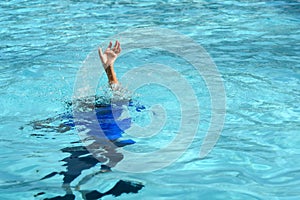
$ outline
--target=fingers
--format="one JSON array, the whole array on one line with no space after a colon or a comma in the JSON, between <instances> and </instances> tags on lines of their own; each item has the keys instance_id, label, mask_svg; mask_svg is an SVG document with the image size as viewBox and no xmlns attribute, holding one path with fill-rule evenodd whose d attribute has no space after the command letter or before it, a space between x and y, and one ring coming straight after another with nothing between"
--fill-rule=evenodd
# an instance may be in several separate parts
<instances>
[{"instance_id":1,"label":"fingers","mask_svg":"<svg viewBox=\"0 0 300 200\"><path fill-rule=\"evenodd\" d=\"M102 63L104 63L104 59L102 49L100 46L98 49L98 53Z\"/></svg>"},{"instance_id":2,"label":"fingers","mask_svg":"<svg viewBox=\"0 0 300 200\"><path fill-rule=\"evenodd\" d=\"M112 50L116 53L118 45L118 41L117 39Z\"/></svg>"},{"instance_id":3,"label":"fingers","mask_svg":"<svg viewBox=\"0 0 300 200\"><path fill-rule=\"evenodd\" d=\"M110 49L112 47L112 43L111 40L107 48L108 49Z\"/></svg>"},{"instance_id":4,"label":"fingers","mask_svg":"<svg viewBox=\"0 0 300 200\"><path fill-rule=\"evenodd\" d=\"M120 53L122 49L121 50L121 45L119 41L118 42L119 45L118 46L119 53Z\"/></svg>"},{"instance_id":5,"label":"fingers","mask_svg":"<svg viewBox=\"0 0 300 200\"><path fill-rule=\"evenodd\" d=\"M113 51L117 54L119 54L121 51L121 45L119 41L117 39L116 42L114 46Z\"/></svg>"},{"instance_id":6,"label":"fingers","mask_svg":"<svg viewBox=\"0 0 300 200\"><path fill-rule=\"evenodd\" d=\"M113 48L111 50L112 44L111 40L105 52L104 53L103 55L102 48L98 48L98 53L100 58L103 64L104 62L105 64L104 54L105 54L110 51L112 51L116 54L118 54L116 55L120 54L121 50L121 45L119 41L117 39L116 41Z\"/></svg>"},{"instance_id":7,"label":"fingers","mask_svg":"<svg viewBox=\"0 0 300 200\"><path fill-rule=\"evenodd\" d=\"M119 43L117 39L116 41L113 49L117 49L118 43Z\"/></svg>"}]
</instances>

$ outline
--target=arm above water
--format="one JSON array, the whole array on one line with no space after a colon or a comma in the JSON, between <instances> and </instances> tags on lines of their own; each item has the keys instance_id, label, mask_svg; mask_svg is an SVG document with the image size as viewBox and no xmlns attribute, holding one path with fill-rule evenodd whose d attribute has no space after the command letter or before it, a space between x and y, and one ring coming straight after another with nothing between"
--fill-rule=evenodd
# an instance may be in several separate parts
<instances>
[{"instance_id":1,"label":"arm above water","mask_svg":"<svg viewBox=\"0 0 300 200\"><path fill-rule=\"evenodd\" d=\"M104 68L109 81L109 83L110 85L117 84L119 83L114 70L114 63L121 51L121 45L119 41L117 40L113 48L111 48L112 46L112 42L110 42L107 48L104 52L103 54L102 49L103 48L99 48L98 51L100 59Z\"/></svg>"}]
</instances>

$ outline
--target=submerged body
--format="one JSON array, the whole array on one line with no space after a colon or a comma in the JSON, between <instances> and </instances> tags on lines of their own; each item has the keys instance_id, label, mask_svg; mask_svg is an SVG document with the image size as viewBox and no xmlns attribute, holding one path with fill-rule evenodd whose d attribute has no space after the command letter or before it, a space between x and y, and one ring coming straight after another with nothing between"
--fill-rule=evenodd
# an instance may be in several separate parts
<instances>
[{"instance_id":1,"label":"submerged body","mask_svg":"<svg viewBox=\"0 0 300 200\"><path fill-rule=\"evenodd\" d=\"M88 109L85 112L81 105L81 111L75 111L62 115L62 117L64 120L64 124L71 128L77 125L85 126L85 129L89 129L86 135L95 137L95 139L105 139L110 141L116 143L116 146L123 146L127 144L132 144L136 143L132 140L120 140L126 130L131 127L131 122L132 120L126 113L128 107L134 107L139 112L146 108L143 106L138 106L133 104L132 101L121 101L116 103L110 104L101 103L101 101L97 101L96 97L96 102L92 110ZM94 123L93 123L95 119L98 120Z\"/></svg>"},{"instance_id":2,"label":"submerged body","mask_svg":"<svg viewBox=\"0 0 300 200\"><path fill-rule=\"evenodd\" d=\"M81 99L81 107L80 113L85 123L80 124L86 130L90 130L85 133L91 143L88 145L79 145L67 147L60 150L64 153L69 153L70 155L61 160L64 164L63 165L67 169L64 171L54 171L43 177L41 180L48 179L54 176L59 175L63 176L63 182L62 187L66 193L64 196L57 196L49 199L58 199L71 200L75 199L75 195L73 194L71 185L75 179L81 176L83 171L93 168L99 163L101 163L101 169L97 172L83 177L78 183L76 187L81 194L83 199L97 199L107 195L119 196L123 193L136 193L145 186L141 183L127 180L118 180L116 184L109 190L103 193L96 190L91 191L85 190L80 190L80 186L95 176L104 172L108 172L119 162L123 159L123 155L117 149L135 143L135 141L128 139L122 139L125 132L131 125L132 120L131 117L125 117L124 112L128 112L126 108L130 107L134 108L136 112L140 112L146 108L131 101L122 101L112 104L104 103L103 98L99 97L95 101L93 110L90 109L91 105L88 100L86 101ZM44 120L32 122L31 125L36 129L42 129L46 131L53 131L62 133L74 128L76 124L81 122L74 122L74 116L71 110L72 103L68 103L67 112L52 118ZM97 127L93 127L92 123L86 123L93 121L94 116L98 122L94 123ZM40 192L37 196L47 194L44 192ZM99 134L99 128L101 131L104 134ZM83 141L77 141L78 145ZM56 126L49 124L57 124Z\"/></svg>"},{"instance_id":3,"label":"submerged body","mask_svg":"<svg viewBox=\"0 0 300 200\"><path fill-rule=\"evenodd\" d=\"M59 196L48 199L58 199L71 200L75 199L71 185L72 182L81 175L83 170L89 169L97 165L99 161L101 164L101 168L98 172L85 176L74 189L81 193L83 199L97 199L107 195L119 196L123 193L136 193L145 186L141 183L137 183L132 181L120 180L109 190L104 193L94 190L92 191L80 190L80 184L83 184L91 178L99 173L108 172L119 162L123 159L123 155L117 151L117 148L136 143L130 139L121 139L124 133L131 125L131 118L123 115L126 110L125 108L129 106L134 106L131 100L117 101L107 104L100 101L96 98L96 102L91 102L88 97L68 104L69 108L72 106L72 111L67 112L56 117L30 123L36 129L52 129L61 132L65 132L73 128L78 125L79 136L85 134L85 138L81 138L84 146L69 147L61 149L62 152L70 153L71 155L63 159L63 166L66 166L66 171L56 172L52 172L41 179L42 180L50 178L56 175L63 175L63 182L62 187L66 193L64 196ZM99 55L104 68L107 75L112 92L120 87L119 83L115 74L113 66L114 62L121 51L120 43L117 40L113 48L111 42L104 53L99 48ZM139 112L146 108L143 106L137 106L135 110ZM51 125L55 121L63 122L56 126ZM43 191L35 196L46 194Z\"/></svg>"}]
</instances>

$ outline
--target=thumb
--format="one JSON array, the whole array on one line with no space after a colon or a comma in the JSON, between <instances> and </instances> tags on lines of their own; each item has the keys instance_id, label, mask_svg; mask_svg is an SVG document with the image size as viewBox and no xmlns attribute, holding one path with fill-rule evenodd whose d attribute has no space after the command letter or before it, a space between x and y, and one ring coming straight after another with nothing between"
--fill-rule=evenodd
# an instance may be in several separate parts
<instances>
[{"instance_id":1,"label":"thumb","mask_svg":"<svg viewBox=\"0 0 300 200\"><path fill-rule=\"evenodd\" d=\"M98 49L98 53L102 63L104 63L104 59L102 49L100 46Z\"/></svg>"}]
</instances>

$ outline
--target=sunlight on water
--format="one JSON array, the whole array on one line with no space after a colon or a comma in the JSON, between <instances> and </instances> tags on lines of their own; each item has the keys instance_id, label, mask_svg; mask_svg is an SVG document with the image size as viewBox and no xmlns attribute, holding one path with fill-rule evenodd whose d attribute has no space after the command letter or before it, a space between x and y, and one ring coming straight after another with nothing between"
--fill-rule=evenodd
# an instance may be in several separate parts
<instances>
[{"instance_id":1,"label":"sunlight on water","mask_svg":"<svg viewBox=\"0 0 300 200\"><path fill-rule=\"evenodd\" d=\"M300 111L299 107L300 85L299 43L300 39L300 2L291 0L273 1L153 1L105 1L101 3L86 1L55 1L48 3L41 1L15 1L0 1L0 116L1 146L0 195L2 199L41 199L57 197L72 193L78 199L117 196L116 190L122 199L299 199L300 171L300 154L299 145ZM190 63L179 56L159 49L141 49L121 54L115 65L117 75L121 79L130 70L145 65L153 66L157 63L168 66L177 71L193 89L199 105L180 104L180 99L171 91L161 85L144 85L131 94L129 83L122 86L130 91L126 94L125 114L118 116L122 122L130 119L135 126L124 128L123 139L131 139L137 143L122 148L136 153L152 152L165 147L175 138L180 128L182 106L189 109L190 120L187 125L194 126L197 115L196 108L200 108L200 123L192 143L178 160L165 168L149 173L128 173L112 169L112 173L100 173L101 165L99 159L106 163L104 153L97 149L98 161L83 147L72 120L72 99L77 73L87 56L100 44L115 35L132 27L154 27L167 28L186 35L204 47L216 64L224 82L226 97L226 117L223 131L215 147L205 159L199 159L200 148L210 124L212 104L207 84ZM101 108L110 103L111 92L108 88L107 80L100 66L93 75L84 78L99 81L94 92L99 96L97 104L102 112L107 112ZM166 77L168 70L163 67L157 77L171 84L180 81L172 76ZM155 162L145 161L146 165L158 165L166 163L166 157L160 154ZM116 160L121 157L117 149L114 153ZM131 157L133 169L138 161ZM186 90L181 90L180 95L188 94ZM173 48L181 49L185 44ZM186 96L187 102L194 100ZM185 130L188 137L191 130ZM124 145L118 141L114 145ZM183 150L178 147L174 152ZM64 198L73 199L72 195ZM187 52L194 50L187 48Z\"/></svg>"}]
</instances>

